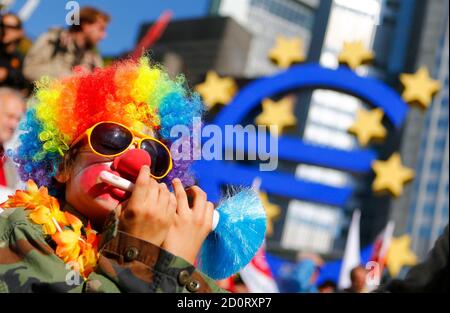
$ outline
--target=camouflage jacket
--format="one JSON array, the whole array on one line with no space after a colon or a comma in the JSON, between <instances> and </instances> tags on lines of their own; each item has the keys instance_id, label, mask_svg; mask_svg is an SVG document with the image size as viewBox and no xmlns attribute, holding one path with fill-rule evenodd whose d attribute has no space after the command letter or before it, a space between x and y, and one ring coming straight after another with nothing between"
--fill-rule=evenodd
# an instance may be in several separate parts
<instances>
[{"instance_id":1,"label":"camouflage jacket","mask_svg":"<svg viewBox=\"0 0 450 313\"><path fill-rule=\"evenodd\" d=\"M96 269L84 280L55 254L51 244L47 242L40 226L31 222L27 216L27 211L22 208L7 209L0 214L0 292L103 292L113 293L126 292L171 292L225 292L216 286L213 280L195 269L190 263L152 244L117 230L117 218L111 219L102 235L102 242L100 246L100 255Z\"/></svg>"}]
</instances>

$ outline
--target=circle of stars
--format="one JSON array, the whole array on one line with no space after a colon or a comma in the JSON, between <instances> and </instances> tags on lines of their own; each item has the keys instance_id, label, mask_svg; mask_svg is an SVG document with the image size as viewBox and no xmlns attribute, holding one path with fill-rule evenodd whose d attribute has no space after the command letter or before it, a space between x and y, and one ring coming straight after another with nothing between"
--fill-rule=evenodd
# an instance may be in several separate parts
<instances>
[{"instance_id":1,"label":"circle of stars","mask_svg":"<svg viewBox=\"0 0 450 313\"><path fill-rule=\"evenodd\" d=\"M372 190L376 193L388 192L395 197L399 197L402 193L405 184L414 178L414 171L402 165L400 153L395 153L386 161L377 160L372 163L372 169L376 175L372 185ZM434 95L440 90L441 86L439 82L431 78L429 72L425 67L421 67L415 74L404 74L400 75L400 81L404 88L402 95L403 100L411 105L417 105L423 109L428 108L432 101ZM255 119L256 124L269 126L271 134L275 136L281 135L285 128L296 125L297 121L293 111L294 105L292 98L286 97L278 101L264 99L261 104L263 110ZM385 139L387 132L382 123L384 113L382 109L378 108L371 110L361 109L357 111L354 123L348 128L348 132L356 136L359 144L364 147L375 141L380 141ZM235 81L229 77L220 77L217 73L209 71L203 83L197 85L195 89L201 96L209 110L217 104L226 105L232 100L238 89ZM286 69L293 65L305 60L302 41L299 37L289 38L278 36L274 46L268 53L268 58L280 68ZM373 51L366 49L362 41L354 41L352 42L344 42L343 48L338 57L338 63L346 65L353 70L364 64L372 62L375 58ZM270 203L267 194L261 192L261 198L267 211L268 225L267 236L272 234L272 222L279 214L279 207ZM391 270L391 274L395 274L399 268Z\"/></svg>"}]
</instances>

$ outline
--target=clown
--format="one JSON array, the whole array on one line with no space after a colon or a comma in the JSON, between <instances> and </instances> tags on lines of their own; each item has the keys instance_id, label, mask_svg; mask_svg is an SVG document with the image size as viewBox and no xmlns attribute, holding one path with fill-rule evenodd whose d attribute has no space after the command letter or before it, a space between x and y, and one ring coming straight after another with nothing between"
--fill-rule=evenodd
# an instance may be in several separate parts
<instances>
[{"instance_id":1,"label":"clown","mask_svg":"<svg viewBox=\"0 0 450 313\"><path fill-rule=\"evenodd\" d=\"M210 278L196 270L193 264L203 242L211 230L214 208L204 192L194 184L189 168L190 160L174 160L169 147L175 141L170 136L170 129L176 125L190 126L194 117L201 116L203 108L199 97L185 89L185 81L181 76L172 81L160 67L150 65L148 58L142 58L139 62L125 61L104 69L97 69L92 73L77 71L70 77L60 80L42 79L37 84L33 102L21 124L20 145L8 154L17 164L22 180L27 182L27 191L18 191L0 206L5 210L0 216L0 290L11 292L209 292L221 291ZM102 178L105 173L135 183L132 191L120 189Z\"/></svg>"}]
</instances>

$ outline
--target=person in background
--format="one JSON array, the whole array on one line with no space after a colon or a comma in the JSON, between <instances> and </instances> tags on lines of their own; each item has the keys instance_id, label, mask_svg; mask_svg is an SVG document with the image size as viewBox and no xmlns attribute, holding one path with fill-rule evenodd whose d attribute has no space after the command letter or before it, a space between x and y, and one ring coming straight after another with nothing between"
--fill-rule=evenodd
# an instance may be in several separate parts
<instances>
[{"instance_id":1,"label":"person in background","mask_svg":"<svg viewBox=\"0 0 450 313\"><path fill-rule=\"evenodd\" d=\"M239 273L237 273L225 279L219 280L216 281L217 286L232 293L247 293L251 292L249 290Z\"/></svg>"},{"instance_id":2,"label":"person in background","mask_svg":"<svg viewBox=\"0 0 450 313\"><path fill-rule=\"evenodd\" d=\"M249 290L245 283L242 279L240 275L236 275L234 279L234 293L249 293Z\"/></svg>"},{"instance_id":3,"label":"person in background","mask_svg":"<svg viewBox=\"0 0 450 313\"><path fill-rule=\"evenodd\" d=\"M24 33L21 20L18 16L12 13L8 13L0 17L0 87L8 87L16 89L22 92L25 96L29 94L31 85L26 79L23 74L23 56L18 50L19 44L24 37Z\"/></svg>"},{"instance_id":4,"label":"person in background","mask_svg":"<svg viewBox=\"0 0 450 313\"><path fill-rule=\"evenodd\" d=\"M11 140L13 136L26 107L24 99L20 93L13 89L5 87L0 87L0 186L4 191L6 186L7 187L14 189L18 180L17 172L10 161L4 155L6 143Z\"/></svg>"},{"instance_id":5,"label":"person in background","mask_svg":"<svg viewBox=\"0 0 450 313\"><path fill-rule=\"evenodd\" d=\"M349 288L343 290L344 292L349 293L365 293L366 291L366 278L367 272L365 268L363 266L359 265L352 269L350 273L351 285Z\"/></svg>"},{"instance_id":6,"label":"person in background","mask_svg":"<svg viewBox=\"0 0 450 313\"><path fill-rule=\"evenodd\" d=\"M335 293L337 288L336 282L335 284L332 280L327 280L318 286L318 289L319 293Z\"/></svg>"},{"instance_id":7,"label":"person in background","mask_svg":"<svg viewBox=\"0 0 450 313\"><path fill-rule=\"evenodd\" d=\"M320 272L320 268L323 264L323 261L320 256L314 253L299 252L296 257L296 263L285 265L280 271L280 279L279 288L281 293L314 293L318 292L316 285L317 278Z\"/></svg>"},{"instance_id":8,"label":"person in background","mask_svg":"<svg viewBox=\"0 0 450 313\"><path fill-rule=\"evenodd\" d=\"M31 81L35 81L44 76L49 76L55 78L60 78L70 75L74 67L79 66L84 70L90 72L96 67L103 67L103 61L96 49L96 45L106 37L106 29L110 19L108 14L92 7L83 7L80 11L79 15L80 19L79 25L72 25L67 29L58 28L52 29L38 38L26 56L24 63L24 76Z\"/></svg>"}]
</instances>

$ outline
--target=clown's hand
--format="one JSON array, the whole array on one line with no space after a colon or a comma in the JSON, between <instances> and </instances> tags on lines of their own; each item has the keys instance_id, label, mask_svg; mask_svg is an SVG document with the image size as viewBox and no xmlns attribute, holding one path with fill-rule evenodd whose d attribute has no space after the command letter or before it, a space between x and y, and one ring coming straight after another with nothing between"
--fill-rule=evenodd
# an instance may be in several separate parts
<instances>
[{"instance_id":1,"label":"clown's hand","mask_svg":"<svg viewBox=\"0 0 450 313\"><path fill-rule=\"evenodd\" d=\"M192 187L185 191L181 182L179 179L174 179L172 183L176 197L177 205L175 217L172 225L162 246L165 249L173 254L178 256L193 264L203 242L211 231L213 219L214 206L211 202L207 201L207 197L205 192L197 186ZM192 207L189 206L188 195L192 197L193 201Z\"/></svg>"},{"instance_id":2,"label":"clown's hand","mask_svg":"<svg viewBox=\"0 0 450 313\"><path fill-rule=\"evenodd\" d=\"M140 171L131 196L129 200L120 205L119 228L123 231L143 240L150 242L160 247L166 237L175 216L176 208L176 198L169 190L167 186L163 183L160 184L150 177L150 170L148 166L143 166Z\"/></svg>"}]
</instances>

